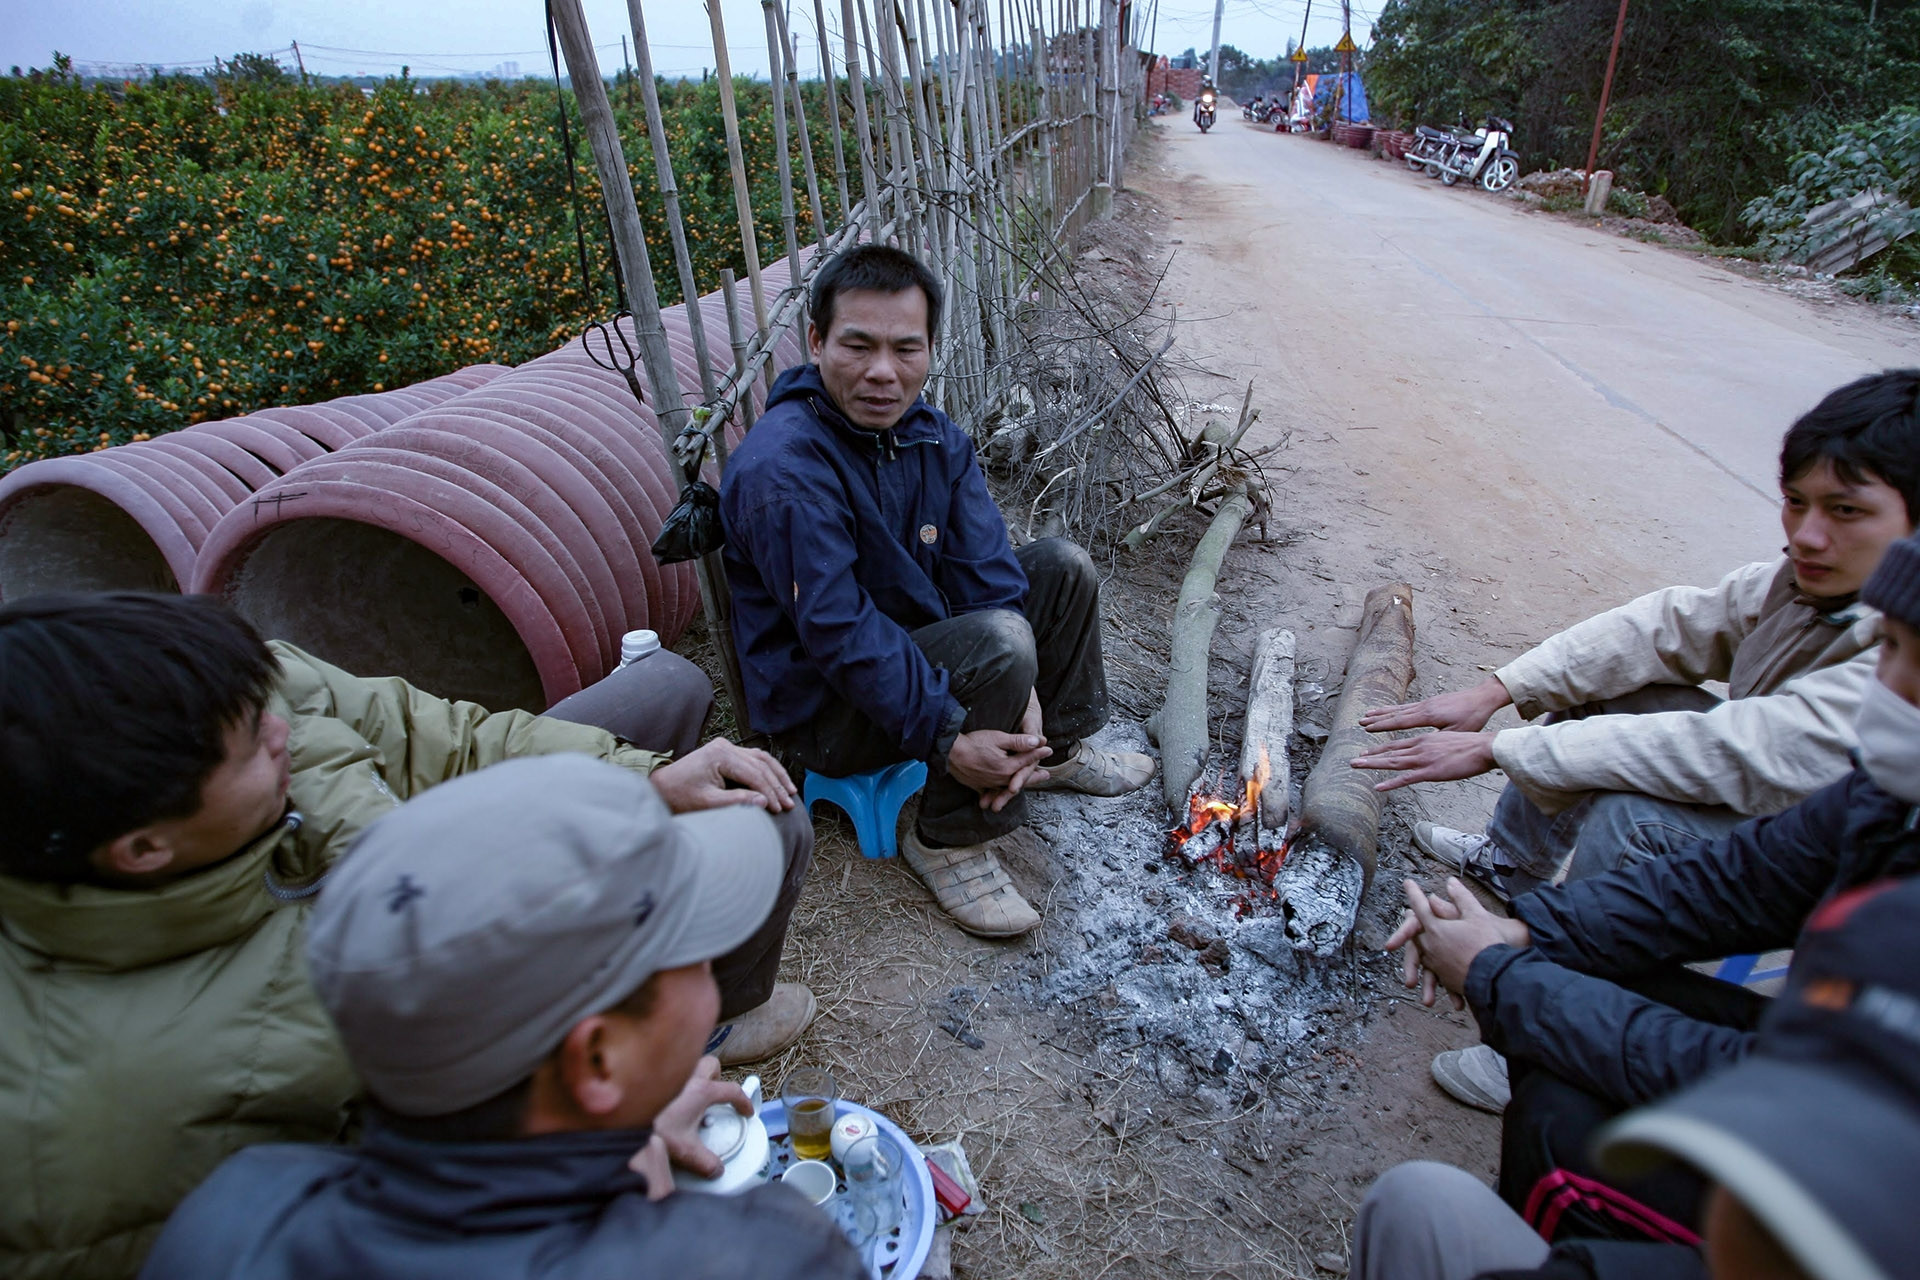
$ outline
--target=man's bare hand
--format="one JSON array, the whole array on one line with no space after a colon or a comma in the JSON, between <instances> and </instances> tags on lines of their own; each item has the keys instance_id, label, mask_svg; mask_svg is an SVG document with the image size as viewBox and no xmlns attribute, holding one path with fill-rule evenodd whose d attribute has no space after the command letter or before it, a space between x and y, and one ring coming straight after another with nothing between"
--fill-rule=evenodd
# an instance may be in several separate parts
<instances>
[{"instance_id":1,"label":"man's bare hand","mask_svg":"<svg viewBox=\"0 0 1920 1280\"><path fill-rule=\"evenodd\" d=\"M998 812L1019 792L1032 783L1045 781L1050 774L1037 763L1028 767L1005 787L993 792L982 792L981 806ZM1037 690L1030 694L1029 704L1019 730L1020 734L1044 741L1043 718Z\"/></svg>"},{"instance_id":2,"label":"man's bare hand","mask_svg":"<svg viewBox=\"0 0 1920 1280\"><path fill-rule=\"evenodd\" d=\"M1385 792L1418 782L1457 780L1475 776L1494 768L1493 733L1485 732L1470 733L1440 730L1413 738L1390 742L1355 757L1351 762L1352 768L1401 771L1398 776L1376 784L1375 790Z\"/></svg>"},{"instance_id":3,"label":"man's bare hand","mask_svg":"<svg viewBox=\"0 0 1920 1280\"><path fill-rule=\"evenodd\" d=\"M701 1177L713 1177L723 1169L723 1162L699 1140L700 1119L709 1107L717 1103L729 1103L742 1115L752 1115L753 1107L746 1093L736 1084L719 1078L721 1067L716 1057L708 1055L701 1058L681 1091L655 1118L653 1126L655 1136L662 1140L672 1163Z\"/></svg>"},{"instance_id":4,"label":"man's bare hand","mask_svg":"<svg viewBox=\"0 0 1920 1280\"><path fill-rule=\"evenodd\" d=\"M1518 920L1499 917L1488 911L1461 881L1449 877L1445 897L1429 897L1417 882L1409 878L1402 885L1417 927L1409 937L1425 975L1422 981L1422 1001L1430 1006L1434 1001L1434 982L1449 992L1457 1009L1463 1006L1467 974L1473 961L1485 948L1499 944L1527 947L1531 941L1526 925ZM1404 923L1395 938L1409 931Z\"/></svg>"},{"instance_id":5,"label":"man's bare hand","mask_svg":"<svg viewBox=\"0 0 1920 1280\"><path fill-rule=\"evenodd\" d=\"M773 756L764 751L741 747L724 739L714 739L681 758L655 769L649 777L662 799L673 813L685 813L737 804L754 804L774 814L791 810L797 802L798 791L787 772ZM729 789L728 781L740 785Z\"/></svg>"},{"instance_id":6,"label":"man's bare hand","mask_svg":"<svg viewBox=\"0 0 1920 1280\"><path fill-rule=\"evenodd\" d=\"M663 1138L656 1132L650 1136L646 1145L630 1159L628 1168L646 1177L646 1198L650 1201L659 1201L675 1191L670 1161Z\"/></svg>"},{"instance_id":7,"label":"man's bare hand","mask_svg":"<svg viewBox=\"0 0 1920 1280\"><path fill-rule=\"evenodd\" d=\"M950 776L981 794L981 806L998 813L1036 773L1045 776L1039 765L1052 753L1040 732L1011 734L992 730L976 730L958 735L949 753L947 765ZM1023 730L1038 716L1038 703L1035 697L1023 719Z\"/></svg>"},{"instance_id":8,"label":"man's bare hand","mask_svg":"<svg viewBox=\"0 0 1920 1280\"><path fill-rule=\"evenodd\" d=\"M1511 696L1499 678L1491 677L1469 689L1442 694L1418 701L1369 710L1361 715L1360 726L1370 732L1425 728L1478 733L1497 711L1511 703Z\"/></svg>"}]
</instances>

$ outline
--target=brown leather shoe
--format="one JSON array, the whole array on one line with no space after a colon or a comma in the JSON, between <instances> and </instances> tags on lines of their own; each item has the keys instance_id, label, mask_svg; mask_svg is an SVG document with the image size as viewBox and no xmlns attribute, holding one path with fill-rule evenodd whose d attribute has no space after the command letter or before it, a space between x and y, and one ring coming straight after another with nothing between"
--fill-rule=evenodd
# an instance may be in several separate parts
<instances>
[{"instance_id":1,"label":"brown leather shoe","mask_svg":"<svg viewBox=\"0 0 1920 1280\"><path fill-rule=\"evenodd\" d=\"M933 848L923 843L916 831L909 834L903 850L906 862L934 894L939 906L965 931L984 938L1014 937L1027 933L1040 924L1040 916L1020 894L1000 864L991 842L964 846Z\"/></svg>"},{"instance_id":2,"label":"brown leather shoe","mask_svg":"<svg viewBox=\"0 0 1920 1280\"><path fill-rule=\"evenodd\" d=\"M729 1025L729 1032L714 1052L722 1066L737 1066L769 1058L785 1050L798 1040L817 1013L817 1000L808 987L795 983L777 983L766 1002L734 1019Z\"/></svg>"},{"instance_id":3,"label":"brown leather shoe","mask_svg":"<svg viewBox=\"0 0 1920 1280\"><path fill-rule=\"evenodd\" d=\"M1043 764L1048 776L1044 781L1027 783L1026 790L1069 790L1091 795L1110 797L1128 793L1141 787L1155 775L1155 761L1143 753L1104 751L1082 741L1073 756L1059 765Z\"/></svg>"}]
</instances>

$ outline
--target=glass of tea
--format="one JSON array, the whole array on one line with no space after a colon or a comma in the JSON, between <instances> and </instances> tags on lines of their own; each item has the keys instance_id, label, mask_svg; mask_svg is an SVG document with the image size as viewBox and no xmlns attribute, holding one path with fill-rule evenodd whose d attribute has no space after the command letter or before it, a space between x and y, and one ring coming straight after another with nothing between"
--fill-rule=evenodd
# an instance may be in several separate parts
<instances>
[{"instance_id":1,"label":"glass of tea","mask_svg":"<svg viewBox=\"0 0 1920 1280\"><path fill-rule=\"evenodd\" d=\"M795 1155L803 1159L827 1160L831 1151L831 1134L838 1092L834 1079L826 1070L814 1067L803 1067L790 1072L783 1083L782 1096L790 1141Z\"/></svg>"}]
</instances>

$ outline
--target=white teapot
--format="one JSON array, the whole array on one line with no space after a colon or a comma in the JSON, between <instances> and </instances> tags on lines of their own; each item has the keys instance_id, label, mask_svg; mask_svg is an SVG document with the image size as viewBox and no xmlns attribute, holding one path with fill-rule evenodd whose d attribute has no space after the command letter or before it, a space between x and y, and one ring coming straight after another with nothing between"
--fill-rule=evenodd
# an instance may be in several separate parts
<instances>
[{"instance_id":1,"label":"white teapot","mask_svg":"<svg viewBox=\"0 0 1920 1280\"><path fill-rule=\"evenodd\" d=\"M708 1108L700 1120L699 1137L704 1146L724 1161L724 1169L713 1178L699 1178L683 1170L675 1170L675 1189L714 1194L734 1194L764 1182L771 1146L766 1126L759 1113L763 1102L762 1084L758 1075L748 1077L741 1085L755 1111L743 1117L731 1104L719 1103Z\"/></svg>"}]
</instances>

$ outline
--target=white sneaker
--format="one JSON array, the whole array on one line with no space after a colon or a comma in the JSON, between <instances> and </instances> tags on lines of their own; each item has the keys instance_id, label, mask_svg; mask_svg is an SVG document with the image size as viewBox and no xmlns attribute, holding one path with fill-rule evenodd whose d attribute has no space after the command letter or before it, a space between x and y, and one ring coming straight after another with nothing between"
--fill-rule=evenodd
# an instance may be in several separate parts
<instances>
[{"instance_id":1,"label":"white sneaker","mask_svg":"<svg viewBox=\"0 0 1920 1280\"><path fill-rule=\"evenodd\" d=\"M1507 1062L1503 1057L1483 1043L1464 1049L1441 1052L1432 1062L1431 1073L1436 1083L1453 1098L1472 1107L1495 1114L1503 1113L1511 1099Z\"/></svg>"},{"instance_id":2,"label":"white sneaker","mask_svg":"<svg viewBox=\"0 0 1920 1280\"><path fill-rule=\"evenodd\" d=\"M1510 901L1511 893L1503 881L1499 848L1488 836L1444 827L1423 820L1415 823L1412 831L1414 844L1427 855L1478 881L1503 901Z\"/></svg>"}]
</instances>

